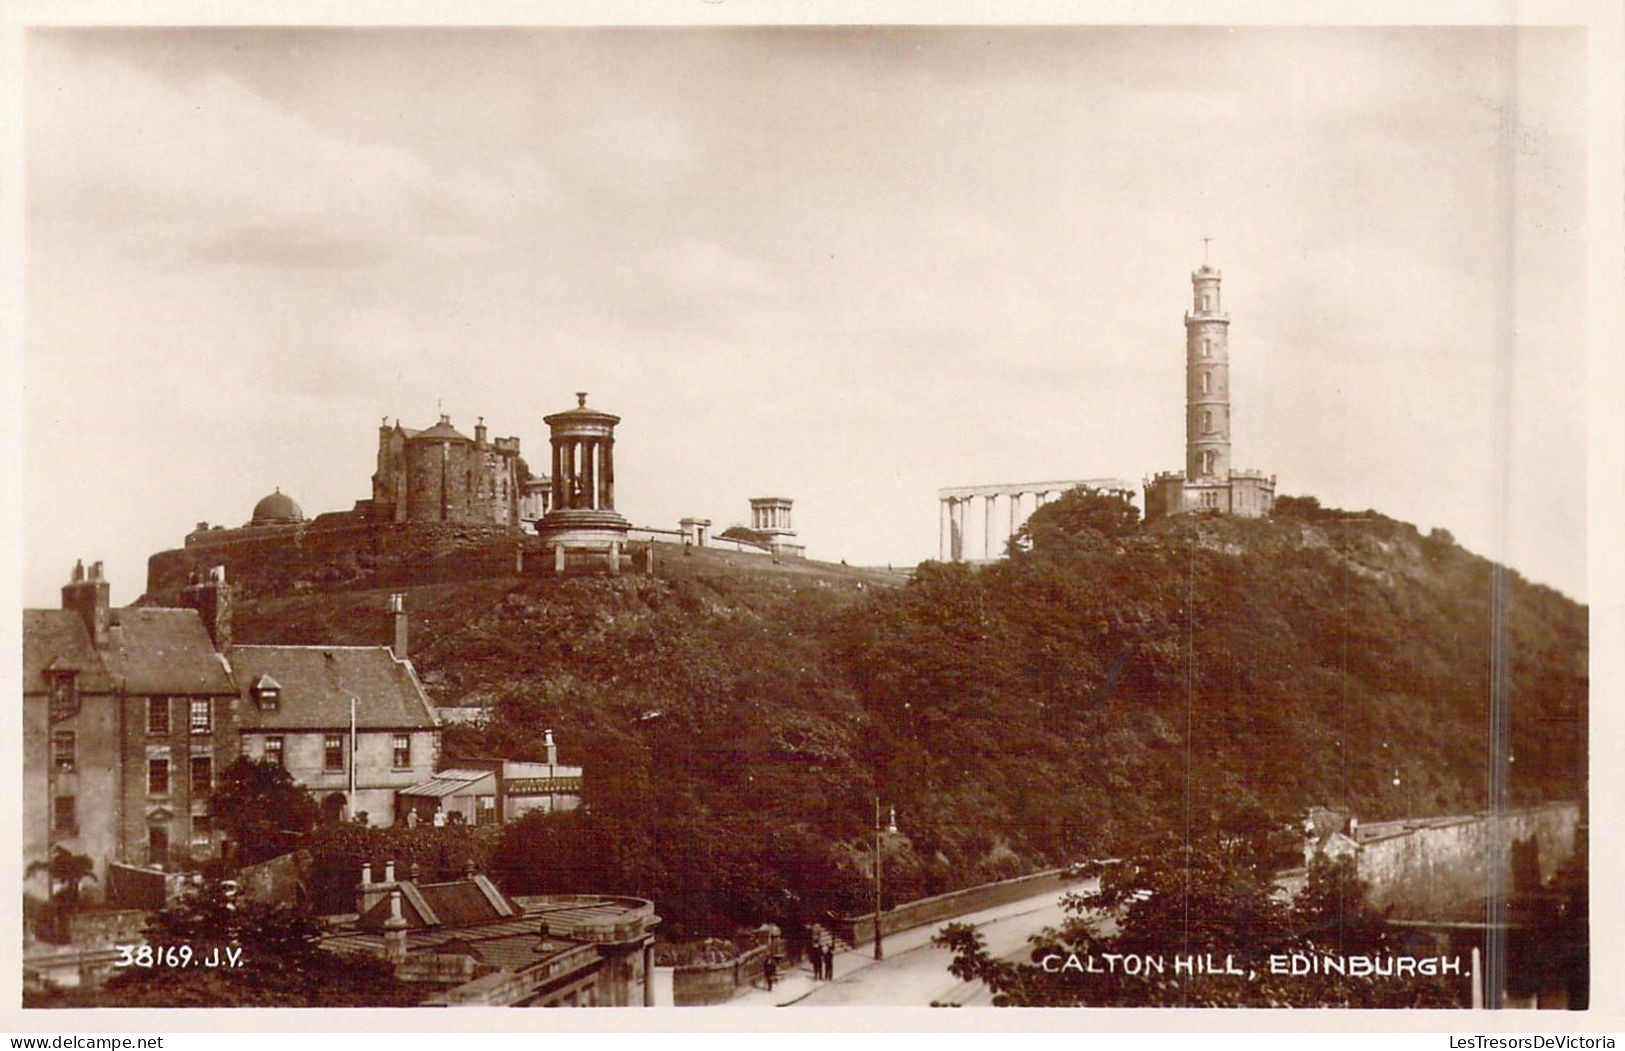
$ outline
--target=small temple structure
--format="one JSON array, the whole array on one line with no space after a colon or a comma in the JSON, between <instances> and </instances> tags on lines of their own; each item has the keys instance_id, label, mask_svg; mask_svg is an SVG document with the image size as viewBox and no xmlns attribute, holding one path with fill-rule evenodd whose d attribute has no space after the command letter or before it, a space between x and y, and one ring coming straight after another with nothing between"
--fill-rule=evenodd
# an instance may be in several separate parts
<instances>
[{"instance_id":1,"label":"small temple structure","mask_svg":"<svg viewBox=\"0 0 1625 1051\"><path fill-rule=\"evenodd\" d=\"M602 553L611 572L617 574L631 524L614 509L614 430L621 418L612 414L587 407L587 392L577 392L578 406L543 418L549 427L552 457L550 510L537 522L536 530L551 555L554 573L564 573L570 552Z\"/></svg>"}]
</instances>

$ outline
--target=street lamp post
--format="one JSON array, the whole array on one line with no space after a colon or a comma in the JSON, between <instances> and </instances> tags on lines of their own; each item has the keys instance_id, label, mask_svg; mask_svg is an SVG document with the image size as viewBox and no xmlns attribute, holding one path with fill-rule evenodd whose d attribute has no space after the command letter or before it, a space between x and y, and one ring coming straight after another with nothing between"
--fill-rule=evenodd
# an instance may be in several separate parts
<instances>
[{"instance_id":1,"label":"street lamp post","mask_svg":"<svg viewBox=\"0 0 1625 1051\"><path fill-rule=\"evenodd\" d=\"M881 802L877 795L875 803L874 844L874 874L875 894L874 925L874 960L883 960L882 922L882 880L883 858L881 850L883 832L897 834L895 808L891 808L889 824L883 827L881 823Z\"/></svg>"}]
</instances>

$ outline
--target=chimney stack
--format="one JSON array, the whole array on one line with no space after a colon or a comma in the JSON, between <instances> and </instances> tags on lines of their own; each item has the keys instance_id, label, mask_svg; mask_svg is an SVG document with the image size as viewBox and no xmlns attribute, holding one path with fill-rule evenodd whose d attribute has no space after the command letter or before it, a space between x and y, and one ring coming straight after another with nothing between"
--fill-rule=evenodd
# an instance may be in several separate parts
<instances>
[{"instance_id":1,"label":"chimney stack","mask_svg":"<svg viewBox=\"0 0 1625 1051\"><path fill-rule=\"evenodd\" d=\"M389 962L398 964L404 961L407 955L407 924L402 914L401 893L398 888L390 890L390 915L384 922L385 957Z\"/></svg>"},{"instance_id":2,"label":"chimney stack","mask_svg":"<svg viewBox=\"0 0 1625 1051\"><path fill-rule=\"evenodd\" d=\"M182 605L197 610L209 636L217 651L229 655L232 644L232 590L226 579L225 565L218 565L207 570L200 579L184 588L181 593Z\"/></svg>"},{"instance_id":3,"label":"chimney stack","mask_svg":"<svg viewBox=\"0 0 1625 1051\"><path fill-rule=\"evenodd\" d=\"M392 649L396 660L408 660L408 621L404 606L404 594L391 594L389 601L389 610L394 619L394 641Z\"/></svg>"},{"instance_id":4,"label":"chimney stack","mask_svg":"<svg viewBox=\"0 0 1625 1051\"><path fill-rule=\"evenodd\" d=\"M361 882L357 887L356 908L357 915L365 915L397 887L394 876L394 863L391 861L386 864L382 879L375 883L372 878L373 870L371 862L362 865Z\"/></svg>"},{"instance_id":5,"label":"chimney stack","mask_svg":"<svg viewBox=\"0 0 1625 1051\"><path fill-rule=\"evenodd\" d=\"M546 751L546 760L550 767L555 766L557 762L557 751L553 736L551 729L546 729L544 736L544 743Z\"/></svg>"},{"instance_id":6,"label":"chimney stack","mask_svg":"<svg viewBox=\"0 0 1625 1051\"><path fill-rule=\"evenodd\" d=\"M106 648L109 640L110 608L110 584L103 578L102 561L93 562L87 579L83 564L80 560L75 565L70 583L61 588L62 608L77 613L85 623L88 634L97 650Z\"/></svg>"},{"instance_id":7,"label":"chimney stack","mask_svg":"<svg viewBox=\"0 0 1625 1051\"><path fill-rule=\"evenodd\" d=\"M475 429L475 436L476 446L483 448L487 443L487 428L483 421L483 417L478 417Z\"/></svg>"}]
</instances>

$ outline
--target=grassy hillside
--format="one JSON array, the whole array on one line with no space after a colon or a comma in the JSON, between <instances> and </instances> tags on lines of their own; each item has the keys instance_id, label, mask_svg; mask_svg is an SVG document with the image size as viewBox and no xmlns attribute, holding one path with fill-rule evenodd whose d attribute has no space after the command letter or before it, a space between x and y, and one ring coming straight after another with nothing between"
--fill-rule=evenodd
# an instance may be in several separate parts
<instances>
[{"instance_id":1,"label":"grassy hillside","mask_svg":"<svg viewBox=\"0 0 1625 1051\"><path fill-rule=\"evenodd\" d=\"M1148 831L1192 821L1294 821L1312 804L1346 806L1365 818L1476 809L1487 801L1493 575L1501 571L1507 610L1513 801L1582 795L1586 776L1586 609L1500 570L1449 541L1375 515L1350 516L1287 500L1273 522L1194 517L1143 526L1074 494L1038 512L1014 557L980 570L925 562L906 585L896 574L707 551L686 557L664 548L656 578L519 577L408 589L414 662L438 703L493 705L499 717L486 729L450 728L447 746L535 758L545 727L558 733L563 761L586 765L589 813L517 827L496 862L513 890L574 886L654 896L675 933L772 920L792 925L865 904L873 796L896 805L903 836L888 845L889 901L1115 850ZM236 618L239 641L388 642L383 593L354 592L246 602Z\"/></svg>"}]
</instances>

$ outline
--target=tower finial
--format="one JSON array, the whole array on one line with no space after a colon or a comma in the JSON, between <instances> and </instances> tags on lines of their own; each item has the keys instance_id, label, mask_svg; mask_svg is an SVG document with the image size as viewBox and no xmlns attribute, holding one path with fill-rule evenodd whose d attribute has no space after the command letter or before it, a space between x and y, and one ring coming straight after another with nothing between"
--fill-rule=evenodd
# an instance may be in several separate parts
<instances>
[{"instance_id":1,"label":"tower finial","mask_svg":"<svg viewBox=\"0 0 1625 1051\"><path fill-rule=\"evenodd\" d=\"M1202 240L1204 247L1204 252L1203 265L1207 266L1209 262L1208 253L1209 244L1212 239L1211 237L1203 237Z\"/></svg>"},{"instance_id":2,"label":"tower finial","mask_svg":"<svg viewBox=\"0 0 1625 1051\"><path fill-rule=\"evenodd\" d=\"M578 399L578 407L585 407L586 400L587 396L587 392L575 392Z\"/></svg>"}]
</instances>

